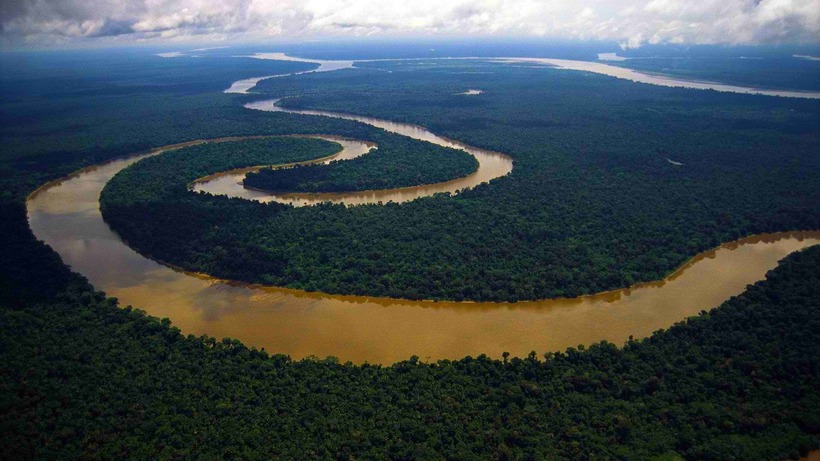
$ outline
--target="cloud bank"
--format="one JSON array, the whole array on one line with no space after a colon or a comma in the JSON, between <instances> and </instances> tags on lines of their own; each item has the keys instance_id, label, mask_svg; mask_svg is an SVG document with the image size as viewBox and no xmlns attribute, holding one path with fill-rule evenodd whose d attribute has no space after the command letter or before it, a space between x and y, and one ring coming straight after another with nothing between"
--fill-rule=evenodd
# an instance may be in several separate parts
<instances>
[{"instance_id":1,"label":"cloud bank","mask_svg":"<svg viewBox=\"0 0 820 461\"><path fill-rule=\"evenodd\" d=\"M79 41L220 41L280 38L296 40L336 36L379 36L383 37L426 36L521 36L589 40L614 40L626 47L636 47L646 43L739 44L820 43L820 0L575 0L312 0L4 0L0 5L0 36L6 42L57 44Z\"/></svg>"}]
</instances>

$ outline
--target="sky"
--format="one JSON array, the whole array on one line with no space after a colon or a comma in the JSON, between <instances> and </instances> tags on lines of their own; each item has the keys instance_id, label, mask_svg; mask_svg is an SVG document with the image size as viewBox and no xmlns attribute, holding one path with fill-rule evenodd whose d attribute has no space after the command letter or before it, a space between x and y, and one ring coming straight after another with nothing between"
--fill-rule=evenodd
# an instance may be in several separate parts
<instances>
[{"instance_id":1,"label":"sky","mask_svg":"<svg viewBox=\"0 0 820 461\"><path fill-rule=\"evenodd\" d=\"M536 37L575 40L598 40L615 41L625 48L635 48L645 44L820 44L820 0L1 0L0 5L0 44L6 47L34 46L55 47L80 44L201 43L215 44L277 39L295 41L334 37Z\"/></svg>"}]
</instances>

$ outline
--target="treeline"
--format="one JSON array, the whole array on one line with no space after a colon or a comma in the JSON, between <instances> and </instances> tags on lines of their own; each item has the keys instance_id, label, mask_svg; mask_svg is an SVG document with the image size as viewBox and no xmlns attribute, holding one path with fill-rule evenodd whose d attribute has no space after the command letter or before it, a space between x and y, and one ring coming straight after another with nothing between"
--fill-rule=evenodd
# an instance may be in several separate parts
<instances>
[{"instance_id":1,"label":"treeline","mask_svg":"<svg viewBox=\"0 0 820 461\"><path fill-rule=\"evenodd\" d=\"M131 244L144 253L162 260L232 279L256 279L270 284L287 285L296 279L293 272L314 265L314 261L305 260L299 264L288 263L280 249L260 243L267 239L265 228L282 213L299 213L291 207L275 203L265 204L189 191L189 184L196 179L218 172L263 164L280 164L326 157L338 151L339 144L319 139L291 137L270 137L270 138L208 143L179 149L144 159L118 173L103 189L100 202L103 218ZM422 152L434 157L446 157L451 154L472 158L462 151L447 149L374 129L370 136L379 143L379 154L390 158L416 155L412 145L419 145ZM317 230L329 224L320 218L310 224ZM217 246L223 246L227 251L212 251ZM286 244L280 237L273 244ZM294 168L281 170L289 174ZM335 210L342 211L346 207L340 206ZM278 230L287 231L279 225Z\"/></svg>"},{"instance_id":2,"label":"treeline","mask_svg":"<svg viewBox=\"0 0 820 461\"><path fill-rule=\"evenodd\" d=\"M606 343L538 356L493 360L483 356L426 364L414 357L391 366L339 364L334 358L296 360L248 348L236 340L181 335L167 319L157 320L86 289L70 289L37 304L4 302L0 314L0 423L5 457L12 459L79 458L198 459L580 459L641 460L686 459L713 460L746 459L777 461L796 457L819 445L820 394L817 387L820 370L820 246L791 255L763 281L715 309L640 341L630 341L622 348ZM24 282L37 287L40 279Z\"/></svg>"},{"instance_id":3,"label":"treeline","mask_svg":"<svg viewBox=\"0 0 820 461\"><path fill-rule=\"evenodd\" d=\"M469 175L479 167L476 159L462 150L441 147L427 142L420 142L404 137L394 136L388 146L382 147L368 155L349 160L331 162L329 165L302 165L287 169L265 169L248 173L243 181L245 185L259 189L277 192L338 192L388 189L437 183Z\"/></svg>"}]
</instances>

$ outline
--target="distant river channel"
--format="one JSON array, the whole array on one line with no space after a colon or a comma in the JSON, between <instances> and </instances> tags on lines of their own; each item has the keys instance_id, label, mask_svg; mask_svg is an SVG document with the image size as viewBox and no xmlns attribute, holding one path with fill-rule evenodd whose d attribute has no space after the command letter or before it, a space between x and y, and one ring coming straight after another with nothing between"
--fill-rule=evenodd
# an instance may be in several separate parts
<instances>
[{"instance_id":1,"label":"distant river channel","mask_svg":"<svg viewBox=\"0 0 820 461\"><path fill-rule=\"evenodd\" d=\"M27 200L29 224L36 237L52 247L72 269L86 277L99 290L159 318L167 317L186 334L236 338L248 345L296 358L336 356L343 362L391 364L415 355L423 360L454 359L482 354L500 358L504 350L515 356L561 350L571 346L586 345L605 340L622 345L631 335L638 339L715 306L742 292L748 284L761 280L785 255L820 242L820 232L791 232L753 236L726 244L697 256L664 280L585 297L513 303L432 302L335 295L239 283L173 269L145 257L130 248L104 222L99 210L99 196L105 184L118 172L144 157L205 141L197 141L160 148L98 165L40 187ZM282 197L244 189L239 183L245 172L239 171L205 178L195 184L194 189L264 201L276 200L301 206L327 200L352 204L411 200L438 192L456 192L505 175L513 169L509 156L479 149L438 136L421 127L357 116L317 111L291 111L298 113L351 119L421 140L465 150L480 160L477 172L462 179L414 188L344 194L293 194ZM337 159L360 156L376 146L365 142L339 139L345 149ZM281 111L275 100L247 104L250 109Z\"/></svg>"}]
</instances>

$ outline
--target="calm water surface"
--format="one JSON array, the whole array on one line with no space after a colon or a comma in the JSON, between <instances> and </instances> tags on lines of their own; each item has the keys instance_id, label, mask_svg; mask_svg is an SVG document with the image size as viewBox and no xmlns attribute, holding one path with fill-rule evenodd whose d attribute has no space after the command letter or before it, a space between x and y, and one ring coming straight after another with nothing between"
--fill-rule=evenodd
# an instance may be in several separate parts
<instances>
[{"instance_id":1,"label":"calm water surface","mask_svg":"<svg viewBox=\"0 0 820 461\"><path fill-rule=\"evenodd\" d=\"M543 58L497 57L493 58L471 57L462 57L458 58L425 58L359 60L356 62L400 61L431 60L483 60L519 64L532 64L552 66L560 69L590 72L628 80L635 82L671 87L694 89L707 89L716 91L773 96L816 99L820 98L820 92L780 90L748 87L705 81L686 80L667 75L650 74L601 62ZM319 65L318 72L344 69L354 67L354 61L328 61L305 59L288 56L283 53L257 53L251 57L263 59L285 60L315 63ZM234 83L236 91L231 91L234 87L229 88L226 92L245 92L261 80L281 75L244 80ZM623 61L627 59L619 57L614 53L599 53L598 59L604 61Z\"/></svg>"},{"instance_id":2,"label":"calm water surface","mask_svg":"<svg viewBox=\"0 0 820 461\"><path fill-rule=\"evenodd\" d=\"M134 305L157 317L167 317L185 333L237 338L250 345L299 358L311 355L339 357L343 361L382 363L388 364L415 355L428 359L455 358L483 353L498 357L504 350L520 356L534 350L540 353L606 339L620 345L631 335L641 337L716 305L743 291L746 285L759 280L787 254L820 242L820 232L784 233L754 237L729 244L701 255L664 281L589 297L517 303L435 303L329 295L227 282L174 270L142 256L127 246L101 219L98 198L103 187L118 171L142 157L111 161L47 185L30 196L27 215L34 234L55 249L74 270L86 276L94 286L119 299L123 305Z\"/></svg>"}]
</instances>

